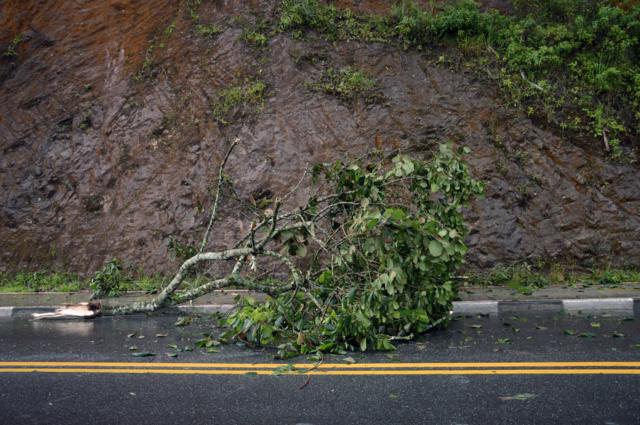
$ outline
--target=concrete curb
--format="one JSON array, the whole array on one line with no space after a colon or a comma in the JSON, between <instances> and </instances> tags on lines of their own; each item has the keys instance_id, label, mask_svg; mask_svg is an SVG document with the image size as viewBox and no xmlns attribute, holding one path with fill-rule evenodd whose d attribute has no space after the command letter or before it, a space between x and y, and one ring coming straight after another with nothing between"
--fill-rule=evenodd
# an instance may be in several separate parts
<instances>
[{"instance_id":1,"label":"concrete curb","mask_svg":"<svg viewBox=\"0 0 640 425\"><path fill-rule=\"evenodd\" d=\"M600 298L596 299L573 299L551 300L505 301L459 301L453 303L453 315L479 315L500 316L527 313L561 313L569 315L585 315L606 314L617 316L630 317L636 315L640 316L640 298ZM59 306L28 306L12 307L0 307L0 318L30 318L32 313L52 312ZM217 312L227 312L234 308L234 304L195 304L177 306L178 310L187 313L196 313L211 314Z\"/></svg>"}]
</instances>

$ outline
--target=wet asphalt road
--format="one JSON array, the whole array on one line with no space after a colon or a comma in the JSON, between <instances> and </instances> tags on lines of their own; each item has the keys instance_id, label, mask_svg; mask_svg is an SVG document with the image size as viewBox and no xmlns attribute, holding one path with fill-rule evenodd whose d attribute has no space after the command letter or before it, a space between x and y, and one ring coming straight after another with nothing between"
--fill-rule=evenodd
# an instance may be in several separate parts
<instances>
[{"instance_id":1,"label":"wet asphalt road","mask_svg":"<svg viewBox=\"0 0 640 425\"><path fill-rule=\"evenodd\" d=\"M0 424L375 424L640 424L640 375L539 375L535 374L491 375L348 376L254 375L192 375L60 373L0 373ZM401 344L395 353L352 353L324 358L325 363L344 363L344 357L352 357L357 363L460 362L554 362L597 361L640 362L640 319L612 317L527 316L458 318L445 330L435 331L414 342ZM0 320L0 361L148 362L274 363L273 351L258 351L235 345L221 345L219 353L207 353L194 345L204 332L214 332L206 315L195 319L190 326L175 327L176 316L131 317L66 322L56 321ZM154 357L133 357L134 352L154 352ZM299 363L308 361L302 357L289 361Z\"/></svg>"}]
</instances>

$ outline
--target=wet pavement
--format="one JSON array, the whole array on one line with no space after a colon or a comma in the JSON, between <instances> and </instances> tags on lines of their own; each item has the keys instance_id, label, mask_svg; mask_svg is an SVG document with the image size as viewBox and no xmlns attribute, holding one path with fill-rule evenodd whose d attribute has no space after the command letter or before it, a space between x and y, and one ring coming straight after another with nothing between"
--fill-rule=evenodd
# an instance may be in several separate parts
<instances>
[{"instance_id":1,"label":"wet pavement","mask_svg":"<svg viewBox=\"0 0 640 425\"><path fill-rule=\"evenodd\" d=\"M388 353L348 353L344 356L325 356L323 364L350 364L349 368L361 366L364 371L376 370L375 364L386 364L387 375L281 376L269 371L257 377L253 371L236 375L192 373L186 374L87 373L83 371L64 373L0 373L0 417L5 424L86 423L88 416L92 423L224 423L312 424L341 423L529 424L550 423L639 424L640 374L576 374L572 365L564 374L543 375L517 370L507 375L475 374L468 367L458 373L408 376L393 371L419 363L460 362L471 364L490 363L499 370L503 362L608 362L638 363L640 359L640 319L631 317L542 315L506 315L499 317L477 316L457 317L446 330L431 331L414 342L399 344L397 351ZM305 357L274 361L272 350L256 350L234 344L217 346L218 353L208 353L195 345L205 332L217 335L208 316L195 317L190 325L177 328L175 315L103 318L87 321L54 321L0 320L0 362L116 362L132 370L131 363L153 367L175 362L180 370L210 363L252 367L256 364L310 363ZM134 357L141 351L156 354L149 357Z\"/></svg>"}]
</instances>

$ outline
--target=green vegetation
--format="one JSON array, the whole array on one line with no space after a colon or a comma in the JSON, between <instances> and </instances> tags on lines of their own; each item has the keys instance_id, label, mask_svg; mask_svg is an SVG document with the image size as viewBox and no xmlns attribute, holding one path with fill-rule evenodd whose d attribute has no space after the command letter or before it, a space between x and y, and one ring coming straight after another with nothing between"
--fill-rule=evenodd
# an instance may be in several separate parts
<instances>
[{"instance_id":1,"label":"green vegetation","mask_svg":"<svg viewBox=\"0 0 640 425\"><path fill-rule=\"evenodd\" d=\"M52 273L38 272L19 272L14 274L4 273L0 273L0 292L39 292L50 291L71 292L76 291L84 287L82 281L77 275L70 273L64 273L56 272Z\"/></svg>"},{"instance_id":2,"label":"green vegetation","mask_svg":"<svg viewBox=\"0 0 640 425\"><path fill-rule=\"evenodd\" d=\"M469 278L469 284L481 286L508 286L524 294L530 294L537 289L556 284L563 284L573 286L579 284L588 285L615 286L625 282L640 282L640 270L634 269L617 269L613 268L599 269L594 269L589 272L572 270L559 264L544 265L546 264L533 265L524 263L506 266L499 266L485 272L472 274Z\"/></svg>"},{"instance_id":3,"label":"green vegetation","mask_svg":"<svg viewBox=\"0 0 640 425\"><path fill-rule=\"evenodd\" d=\"M196 33L205 38L214 38L223 31L220 27L214 24L196 24L195 29Z\"/></svg>"},{"instance_id":4,"label":"green vegetation","mask_svg":"<svg viewBox=\"0 0 640 425\"><path fill-rule=\"evenodd\" d=\"M18 56L17 50L16 50L18 46L24 39L23 35L21 34L17 34L19 35L14 36L6 50L1 56L10 58Z\"/></svg>"},{"instance_id":5,"label":"green vegetation","mask_svg":"<svg viewBox=\"0 0 640 425\"><path fill-rule=\"evenodd\" d=\"M364 98L368 103L372 103L382 97L377 91L377 85L375 81L362 72L348 67L339 70L329 69L324 72L318 81L307 83L307 87L312 91L323 92L337 97L345 101L353 101L359 97Z\"/></svg>"},{"instance_id":6,"label":"green vegetation","mask_svg":"<svg viewBox=\"0 0 640 425\"><path fill-rule=\"evenodd\" d=\"M284 0L278 25L281 30L291 31L294 37L301 37L305 30L312 29L332 40L353 38L364 41L399 41L407 48L445 47L452 44L459 48L468 67L495 78L510 102L528 113L564 131L589 136L608 147L613 156L620 156L620 140L637 141L640 131L640 4L629 1L540 0L532 2L516 1L513 15L505 16L493 10L481 11L474 1L462 1L433 6L427 11L410 2L401 2L388 18L373 16L356 16L349 10L344 10L312 0Z\"/></svg>"},{"instance_id":7,"label":"green vegetation","mask_svg":"<svg viewBox=\"0 0 640 425\"><path fill-rule=\"evenodd\" d=\"M193 22L198 22L200 18L199 13L199 9L202 3L202 0L187 0L186 5L188 14L190 18Z\"/></svg>"},{"instance_id":8,"label":"green vegetation","mask_svg":"<svg viewBox=\"0 0 640 425\"><path fill-rule=\"evenodd\" d=\"M348 9L339 9L332 5L326 5L314 0L285 0L282 4L278 26L282 30L291 31L294 37L301 38L306 30L313 29L322 33L331 40L355 39L365 41L375 41L384 42L394 35L395 31L386 18L374 15L358 16Z\"/></svg>"},{"instance_id":9,"label":"green vegetation","mask_svg":"<svg viewBox=\"0 0 640 425\"><path fill-rule=\"evenodd\" d=\"M336 193L335 202L327 207L327 230L334 229L335 239L329 238L322 243L328 258L320 262L317 255L324 251L318 250L309 269L305 271L305 282L285 292L276 293L261 304L250 298L238 299L238 307L226 320L227 330L223 338L235 338L255 345L277 345L280 357L317 352L341 352L354 349L394 350L392 339L407 339L448 321L455 292L452 275L462 262L467 249L463 240L467 232L460 208L482 190L482 185L471 178L465 164L460 161L449 145L442 145L432 161L420 161L400 154L391 161L378 157L364 163L345 164L339 161L332 165L315 167L314 174ZM277 233L282 255L307 256L314 230L298 227ZM300 214L317 214L321 209L312 197L309 211L302 208Z\"/></svg>"},{"instance_id":10,"label":"green vegetation","mask_svg":"<svg viewBox=\"0 0 640 425\"><path fill-rule=\"evenodd\" d=\"M156 57L159 50L165 49L168 42L175 30L175 19L158 35L155 36L149 41L147 49L145 50L143 62L139 71L134 75L133 80L136 82L143 82L154 78L159 73L156 65L157 57Z\"/></svg>"},{"instance_id":11,"label":"green vegetation","mask_svg":"<svg viewBox=\"0 0 640 425\"><path fill-rule=\"evenodd\" d=\"M263 81L257 80L247 80L244 84L230 87L221 91L216 102L213 106L213 115L218 121L224 125L229 124L230 117L229 116L232 110L239 107L248 105L259 106L264 102L264 98L267 86Z\"/></svg>"},{"instance_id":12,"label":"green vegetation","mask_svg":"<svg viewBox=\"0 0 640 425\"><path fill-rule=\"evenodd\" d=\"M173 236L170 236L167 247L170 252L174 257L183 261L191 257L197 253L196 248L192 245L186 243L182 243Z\"/></svg>"},{"instance_id":13,"label":"green vegetation","mask_svg":"<svg viewBox=\"0 0 640 425\"><path fill-rule=\"evenodd\" d=\"M92 298L111 297L120 295L125 289L124 284L125 278L120 261L115 258L106 263L101 270L97 271L89 283L90 288L94 291Z\"/></svg>"},{"instance_id":14,"label":"green vegetation","mask_svg":"<svg viewBox=\"0 0 640 425\"><path fill-rule=\"evenodd\" d=\"M258 31L252 30L244 30L241 36L241 39L250 45L254 47L261 48L266 46L268 41L268 37L263 33Z\"/></svg>"}]
</instances>

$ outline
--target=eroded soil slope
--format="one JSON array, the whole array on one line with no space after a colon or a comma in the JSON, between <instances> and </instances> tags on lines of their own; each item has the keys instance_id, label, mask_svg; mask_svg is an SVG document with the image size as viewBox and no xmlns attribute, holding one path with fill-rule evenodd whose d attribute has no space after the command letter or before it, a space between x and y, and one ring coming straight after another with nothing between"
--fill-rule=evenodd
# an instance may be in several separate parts
<instances>
[{"instance_id":1,"label":"eroded soil slope","mask_svg":"<svg viewBox=\"0 0 640 425\"><path fill-rule=\"evenodd\" d=\"M147 271L171 271L167 247L170 237L192 243L202 231L218 164L233 137L243 140L230 159L228 172L236 183L240 196L250 200L287 191L308 163L354 156L376 148L402 148L420 155L446 139L473 149L469 160L475 176L486 181L486 197L475 202L466 215L472 225L468 262L476 267L538 258L589 266L595 263L640 265L640 192L637 166L614 163L536 125L519 113L502 106L498 94L481 81L438 64L435 53L407 50L384 44L348 42L331 43L311 35L300 41L281 33L270 37L263 48L242 40L243 29L254 24L257 17L272 18L277 8L270 2L205 1L198 10L197 22L217 25L222 31L209 37L196 31L189 3L165 0L43 1L6 1L0 4L0 47L4 52L19 33L22 37L13 54L0 57L0 270L57 268L90 273L114 255ZM309 91L305 85L326 69L351 66L366 72L378 82L382 100L369 104L361 100L349 103L328 95ZM222 90L256 81L266 83L263 102L230 108L224 125L212 112ZM225 208L223 231L217 234L212 245L223 245L248 225L232 208ZM374 11L381 2L370 2Z\"/></svg>"}]
</instances>

